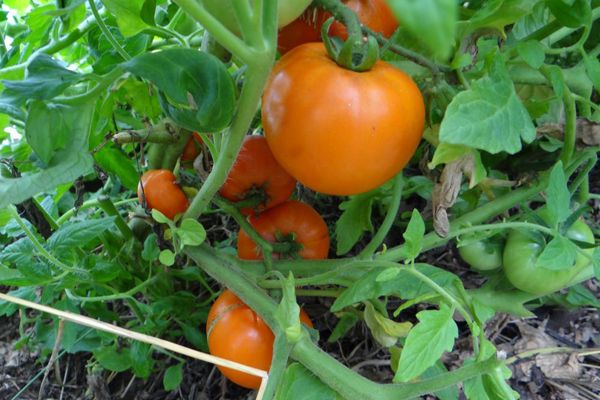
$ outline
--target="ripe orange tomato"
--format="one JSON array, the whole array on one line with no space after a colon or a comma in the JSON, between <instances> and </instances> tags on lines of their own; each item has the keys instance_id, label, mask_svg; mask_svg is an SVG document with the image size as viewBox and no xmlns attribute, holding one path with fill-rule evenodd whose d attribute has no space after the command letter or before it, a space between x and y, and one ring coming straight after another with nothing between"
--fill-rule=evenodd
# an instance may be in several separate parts
<instances>
[{"instance_id":1,"label":"ripe orange tomato","mask_svg":"<svg viewBox=\"0 0 600 400\"><path fill-rule=\"evenodd\" d=\"M195 131L190 137L188 141L185 146L181 156L181 161L185 162L194 161L199 154L201 150L202 140L201 136Z\"/></svg>"},{"instance_id":2,"label":"ripe orange tomato","mask_svg":"<svg viewBox=\"0 0 600 400\"><path fill-rule=\"evenodd\" d=\"M143 200L145 197L146 205L149 209L156 209L173 221L176 215L185 212L189 204L188 200L180 186L176 182L176 178L170 170L160 169L158 170L150 170L143 174L139 183L137 193L140 204L144 204Z\"/></svg>"},{"instance_id":3,"label":"ripe orange tomato","mask_svg":"<svg viewBox=\"0 0 600 400\"><path fill-rule=\"evenodd\" d=\"M397 174L408 162L414 153L420 141L424 126L425 110L422 96L417 86L407 74L385 62L379 60L370 71L354 72L338 66L328 55L322 43L307 43L294 49L282 57L275 65L263 95L262 110L262 120L267 141L275 157L284 168L301 183L318 192L334 195L348 195L360 193L376 188Z\"/></svg>"},{"instance_id":4,"label":"ripe orange tomato","mask_svg":"<svg viewBox=\"0 0 600 400\"><path fill-rule=\"evenodd\" d=\"M274 157L264 137L260 136L246 136L237 158L229 174L225 183L220 190L220 194L230 201L237 202L256 196L264 200L254 208L250 207L241 209L242 213L249 215L256 211L261 211L285 202L291 195L296 185L296 180L284 170Z\"/></svg>"},{"instance_id":5,"label":"ripe orange tomato","mask_svg":"<svg viewBox=\"0 0 600 400\"><path fill-rule=\"evenodd\" d=\"M298 18L278 31L278 51L283 54L296 47L302 44L310 42L317 42L321 41L321 27L328 17L328 15L320 9L310 7Z\"/></svg>"},{"instance_id":6,"label":"ripe orange tomato","mask_svg":"<svg viewBox=\"0 0 600 400\"><path fill-rule=\"evenodd\" d=\"M309 205L296 201L289 201L267 210L258 216L249 216L248 221L261 236L268 241L274 243L280 241L292 240L301 247L297 254L304 259L327 259L330 241L326 223L318 213ZM241 259L252 260L258 260L263 259L259 246L241 229L238 234L237 249L238 255ZM283 255L273 254L274 259Z\"/></svg>"},{"instance_id":7,"label":"ripe orange tomato","mask_svg":"<svg viewBox=\"0 0 600 400\"><path fill-rule=\"evenodd\" d=\"M376 32L380 33L386 37L390 37L397 28L398 23L385 0L344 0L345 5L354 11L357 15L361 23ZM330 35L346 39L348 35L345 26L339 22L335 22L330 29Z\"/></svg>"},{"instance_id":8,"label":"ripe orange tomato","mask_svg":"<svg viewBox=\"0 0 600 400\"><path fill-rule=\"evenodd\" d=\"M230 290L225 290L217 299L209 311L207 323L207 334L209 350L213 355L266 371L270 370L274 340L274 334L262 319ZM228 379L241 386L251 389L259 389L261 378L224 367L217 367ZM300 319L303 324L311 328L314 326L307 314L301 308Z\"/></svg>"}]
</instances>

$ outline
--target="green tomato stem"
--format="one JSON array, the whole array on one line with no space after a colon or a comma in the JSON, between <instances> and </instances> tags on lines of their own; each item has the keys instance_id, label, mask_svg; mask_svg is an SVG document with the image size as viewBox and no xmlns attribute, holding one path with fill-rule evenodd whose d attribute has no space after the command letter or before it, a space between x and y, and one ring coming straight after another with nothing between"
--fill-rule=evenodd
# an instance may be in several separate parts
<instances>
[{"instance_id":1,"label":"green tomato stem","mask_svg":"<svg viewBox=\"0 0 600 400\"><path fill-rule=\"evenodd\" d=\"M163 145L160 146L164 153L161 166L164 169L173 170L185 147L192 134L192 132L183 129L179 129L180 134L176 142L171 144Z\"/></svg>"},{"instance_id":2,"label":"green tomato stem","mask_svg":"<svg viewBox=\"0 0 600 400\"><path fill-rule=\"evenodd\" d=\"M102 76L97 84L91 89L82 94L66 97L58 97L53 100L56 102L69 105L77 105L89 101L97 101L97 98L102 95L105 90L111 86L117 79L123 75L124 71L120 66L117 66L108 73Z\"/></svg>"},{"instance_id":3,"label":"green tomato stem","mask_svg":"<svg viewBox=\"0 0 600 400\"><path fill-rule=\"evenodd\" d=\"M88 0L89 7L93 14L99 27L109 42L122 58L127 61L131 59L131 57L126 51L118 42L112 34L103 20L101 15L100 15L96 6L94 0Z\"/></svg>"},{"instance_id":4,"label":"green tomato stem","mask_svg":"<svg viewBox=\"0 0 600 400\"><path fill-rule=\"evenodd\" d=\"M249 64L256 61L255 56L248 46L242 40L229 30L218 20L207 11L202 4L195 0L172 0L182 9L209 31L214 38L230 52L239 58L245 63Z\"/></svg>"},{"instance_id":5,"label":"green tomato stem","mask_svg":"<svg viewBox=\"0 0 600 400\"><path fill-rule=\"evenodd\" d=\"M73 294L70 289L65 289L65 293L70 299L78 301L85 303L104 302L127 299L133 299L134 295L141 292L147 287L156 281L159 275L155 275L136 286L125 292L118 293L110 295L88 297L80 296Z\"/></svg>"},{"instance_id":6,"label":"green tomato stem","mask_svg":"<svg viewBox=\"0 0 600 400\"><path fill-rule=\"evenodd\" d=\"M219 156L215 163L211 172L183 217L197 219L204 212L219 189L223 185L236 158L246 133L252 122L259 103L263 88L267 81L274 58L274 53L261 54L266 59L256 61L256 65L249 65L246 74L244 84L240 98L237 113L221 148Z\"/></svg>"},{"instance_id":7,"label":"green tomato stem","mask_svg":"<svg viewBox=\"0 0 600 400\"><path fill-rule=\"evenodd\" d=\"M382 244L390 230L396 218L401 202L404 184L402 173L399 173L394 179L394 187L391 200L389 206L386 216L379 229L372 239L360 253L357 258L370 258Z\"/></svg>"},{"instance_id":8,"label":"green tomato stem","mask_svg":"<svg viewBox=\"0 0 600 400\"><path fill-rule=\"evenodd\" d=\"M273 349L273 353L267 386L264 393L263 398L265 400L275 399L277 389L282 380L289 358L291 349L284 332L280 331L276 333Z\"/></svg>"},{"instance_id":9,"label":"green tomato stem","mask_svg":"<svg viewBox=\"0 0 600 400\"><path fill-rule=\"evenodd\" d=\"M363 377L341 364L328 354L320 349L305 335L292 349L292 358L300 362L325 383L342 395L345 399L385 400L409 399L419 395L436 391L484 373L490 373L501 364L494 357L417 383L399 384L377 384ZM277 305L268 295L253 283L245 273L237 266L241 263L230 257L219 257L212 248L202 246L191 248L185 248L184 252L210 275L233 291L251 308L275 331L281 328L275 316Z\"/></svg>"},{"instance_id":10,"label":"green tomato stem","mask_svg":"<svg viewBox=\"0 0 600 400\"><path fill-rule=\"evenodd\" d=\"M71 209L66 212L55 221L59 226L63 224L77 213L80 211L99 206L99 199L92 199L83 203L80 207ZM127 199L112 203L116 206L120 206L127 205L138 202L137 196L136 198Z\"/></svg>"},{"instance_id":11,"label":"green tomato stem","mask_svg":"<svg viewBox=\"0 0 600 400\"><path fill-rule=\"evenodd\" d=\"M115 217L115 224L123 236L126 242L133 237L133 233L127 223L118 211L109 196L102 195L98 197L98 203L100 207L107 215Z\"/></svg>"},{"instance_id":12,"label":"green tomato stem","mask_svg":"<svg viewBox=\"0 0 600 400\"><path fill-rule=\"evenodd\" d=\"M113 142L120 144L144 142L155 143L173 143L177 140L179 132L178 130L170 120L166 119L157 124L144 129L134 130L130 130L119 132L112 137Z\"/></svg>"}]
</instances>

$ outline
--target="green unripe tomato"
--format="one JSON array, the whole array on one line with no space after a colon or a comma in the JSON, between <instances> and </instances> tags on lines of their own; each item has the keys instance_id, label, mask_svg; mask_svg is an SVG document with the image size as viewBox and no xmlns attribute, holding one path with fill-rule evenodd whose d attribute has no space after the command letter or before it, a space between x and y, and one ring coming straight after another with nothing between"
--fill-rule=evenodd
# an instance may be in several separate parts
<instances>
[{"instance_id":1,"label":"green unripe tomato","mask_svg":"<svg viewBox=\"0 0 600 400\"><path fill-rule=\"evenodd\" d=\"M495 238L491 239L488 239L473 241L457 248L462 259L474 269L480 271L488 271L497 269L502 266L502 255L504 244L501 240Z\"/></svg>"},{"instance_id":2,"label":"green unripe tomato","mask_svg":"<svg viewBox=\"0 0 600 400\"><path fill-rule=\"evenodd\" d=\"M229 29L234 32L239 33L238 23L233 10L232 1L243 1L241 0L201 0L201 1L205 8L225 25ZM280 28L288 24L300 16L304 10L308 7L312 0L280 0L278 3L278 25Z\"/></svg>"},{"instance_id":3,"label":"green unripe tomato","mask_svg":"<svg viewBox=\"0 0 600 400\"><path fill-rule=\"evenodd\" d=\"M503 264L506 277L515 287L523 291L539 295L549 294L559 290L571 284L576 275L590 265L590 260L578 252L573 266L562 270L552 270L536 266L536 261L544 248L545 244L541 237L529 231L512 230L508 236L503 255ZM567 237L581 242L594 243L594 237L590 228L581 220L577 220L568 230L566 234ZM591 256L594 248L582 250Z\"/></svg>"}]
</instances>

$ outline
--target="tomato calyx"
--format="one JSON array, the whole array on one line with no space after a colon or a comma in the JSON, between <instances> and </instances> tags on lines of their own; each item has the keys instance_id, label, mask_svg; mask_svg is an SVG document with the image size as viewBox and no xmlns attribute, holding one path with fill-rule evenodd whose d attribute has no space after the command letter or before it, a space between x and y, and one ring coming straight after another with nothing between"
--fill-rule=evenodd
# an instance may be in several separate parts
<instances>
[{"instance_id":1,"label":"tomato calyx","mask_svg":"<svg viewBox=\"0 0 600 400\"><path fill-rule=\"evenodd\" d=\"M296 234L294 232L283 234L280 232L276 232L275 237L276 241L272 245L273 253L277 255L279 259L291 258L292 259L300 259L300 251L305 247L301 244L297 240Z\"/></svg>"},{"instance_id":2,"label":"tomato calyx","mask_svg":"<svg viewBox=\"0 0 600 400\"><path fill-rule=\"evenodd\" d=\"M372 35L363 36L361 24L356 14L350 9L341 3L324 0L318 0L324 7L334 15L322 25L321 32L322 39L330 57L339 65L344 68L357 72L362 72L370 70L379 59L379 45L376 39ZM330 29L335 20L342 20L348 31L348 39L344 41L338 37L330 37L329 34Z\"/></svg>"},{"instance_id":3,"label":"tomato calyx","mask_svg":"<svg viewBox=\"0 0 600 400\"><path fill-rule=\"evenodd\" d=\"M258 186L254 185L248 190L243 194L239 201L231 203L237 208L241 210L253 210L256 214L256 212L260 211L261 207L266 205L269 199L265 186Z\"/></svg>"}]
</instances>

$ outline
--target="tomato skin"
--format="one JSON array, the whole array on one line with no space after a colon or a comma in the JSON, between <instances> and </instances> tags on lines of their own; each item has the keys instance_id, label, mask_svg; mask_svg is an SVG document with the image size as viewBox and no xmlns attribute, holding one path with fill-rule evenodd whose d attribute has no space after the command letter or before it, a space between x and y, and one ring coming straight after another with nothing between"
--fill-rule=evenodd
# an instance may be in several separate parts
<instances>
[{"instance_id":1,"label":"tomato skin","mask_svg":"<svg viewBox=\"0 0 600 400\"><path fill-rule=\"evenodd\" d=\"M504 246L502 242L495 240L477 240L457 248L462 259L474 269L480 271L488 271L497 269L502 266L502 255Z\"/></svg>"},{"instance_id":2,"label":"tomato skin","mask_svg":"<svg viewBox=\"0 0 600 400\"><path fill-rule=\"evenodd\" d=\"M538 257L544 249L544 244L532 232L517 230L512 230L508 236L503 256L503 265L505 274L509 281L517 288L523 291L539 295L549 294L557 291L570 284L571 280L591 263L583 254L577 254L575 264L570 268L557 271L535 266ZM594 243L594 237L590 228L581 220L577 220L568 230L566 234L568 238L583 242ZM593 249L585 249L584 252L591 256Z\"/></svg>"},{"instance_id":3,"label":"tomato skin","mask_svg":"<svg viewBox=\"0 0 600 400\"><path fill-rule=\"evenodd\" d=\"M207 10L223 23L227 28L236 33L238 33L239 29L236 17L233 8L233 1L240 1L238 0L200 0ZM301 15L304 10L308 7L312 0L282 0L278 2L278 26L282 27L288 24Z\"/></svg>"},{"instance_id":4,"label":"tomato skin","mask_svg":"<svg viewBox=\"0 0 600 400\"><path fill-rule=\"evenodd\" d=\"M274 342L274 334L262 319L230 290L225 290L217 299L209 311L207 323L207 334L210 353L216 356L267 371L270 369ZM251 389L258 389L261 382L260 378L228 368L218 366L219 370L229 379L240 386ZM303 324L311 328L314 326L306 313L301 308L300 313L300 319Z\"/></svg>"},{"instance_id":5,"label":"tomato skin","mask_svg":"<svg viewBox=\"0 0 600 400\"><path fill-rule=\"evenodd\" d=\"M325 259L328 255L330 241L326 223L318 213L309 205L296 201L287 201L256 216L249 216L248 221L263 238L272 243L276 241L276 234L286 235L294 233L296 242L304 246L298 253L302 259ZM263 259L259 246L254 243L243 229L240 229L237 242L237 252L240 259L253 260L259 260ZM278 258L278 254L273 254L273 258Z\"/></svg>"},{"instance_id":6,"label":"tomato skin","mask_svg":"<svg viewBox=\"0 0 600 400\"><path fill-rule=\"evenodd\" d=\"M275 157L284 168L301 183L318 192L334 195L348 195L360 193L376 188L397 174L408 162L414 153L421 139L425 120L425 110L422 96L417 86L409 76L387 63L379 60L369 72L355 72L342 68L329 58L323 43L309 43L297 47L285 55L276 63L263 95L262 110L262 120L267 140Z\"/></svg>"},{"instance_id":7,"label":"tomato skin","mask_svg":"<svg viewBox=\"0 0 600 400\"><path fill-rule=\"evenodd\" d=\"M256 211L261 211L275 206L284 202L290 197L296 186L296 180L284 170L274 157L267 143L266 139L262 136L247 136L244 140L241 149L224 185L220 189L221 196L233 202L238 202L252 195L253 190L263 190L266 197L266 202L254 208L244 208L240 211L245 215L249 215Z\"/></svg>"},{"instance_id":8,"label":"tomato skin","mask_svg":"<svg viewBox=\"0 0 600 400\"><path fill-rule=\"evenodd\" d=\"M385 0L344 0L345 5L356 13L361 23L376 32L381 34L385 37L390 37L398 27L398 22L395 18L391 10ZM341 38L345 40L348 36L346 28L343 24L336 22L330 27L330 34Z\"/></svg>"},{"instance_id":9,"label":"tomato skin","mask_svg":"<svg viewBox=\"0 0 600 400\"><path fill-rule=\"evenodd\" d=\"M139 203L143 205L143 200L145 196L147 208L152 209L156 209L170 219L173 220L177 214L184 213L187 209L189 204L188 200L180 186L176 182L176 176L169 170L159 169L148 171L142 175L137 191Z\"/></svg>"},{"instance_id":10,"label":"tomato skin","mask_svg":"<svg viewBox=\"0 0 600 400\"><path fill-rule=\"evenodd\" d=\"M278 35L278 44L277 49L282 55L294 48L302 44L312 42L317 42L321 41L321 26L327 20L328 15L320 9L312 8L308 8L301 16L279 30Z\"/></svg>"},{"instance_id":11,"label":"tomato skin","mask_svg":"<svg viewBox=\"0 0 600 400\"><path fill-rule=\"evenodd\" d=\"M203 142L201 137L196 131L190 137L182 153L181 158L182 162L187 162L194 161L196 157L200 154L201 146Z\"/></svg>"}]
</instances>

